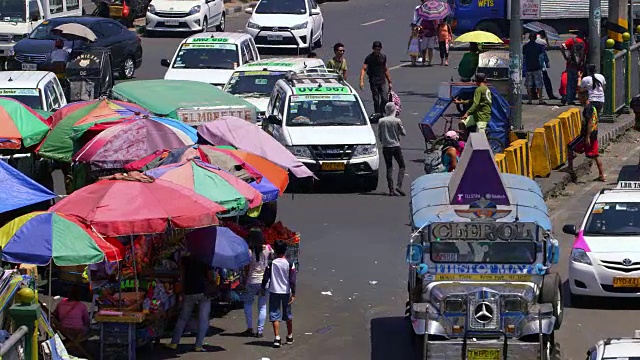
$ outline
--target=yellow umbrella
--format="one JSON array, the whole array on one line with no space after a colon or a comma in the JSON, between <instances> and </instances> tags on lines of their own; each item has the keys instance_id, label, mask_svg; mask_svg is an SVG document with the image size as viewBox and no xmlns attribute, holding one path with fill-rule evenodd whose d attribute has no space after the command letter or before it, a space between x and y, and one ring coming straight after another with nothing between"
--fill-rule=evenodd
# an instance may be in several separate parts
<instances>
[{"instance_id":1,"label":"yellow umbrella","mask_svg":"<svg viewBox=\"0 0 640 360\"><path fill-rule=\"evenodd\" d=\"M483 31L474 31L463 34L454 40L460 42L488 43L504 43L501 39L495 35L491 33Z\"/></svg>"}]
</instances>

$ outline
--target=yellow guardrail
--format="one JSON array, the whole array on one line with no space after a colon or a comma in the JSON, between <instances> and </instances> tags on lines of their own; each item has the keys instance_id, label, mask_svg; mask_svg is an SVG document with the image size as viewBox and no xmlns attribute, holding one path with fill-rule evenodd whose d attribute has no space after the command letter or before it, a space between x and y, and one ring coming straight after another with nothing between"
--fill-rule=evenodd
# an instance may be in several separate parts
<instances>
[{"instance_id":1,"label":"yellow guardrail","mask_svg":"<svg viewBox=\"0 0 640 360\"><path fill-rule=\"evenodd\" d=\"M506 148L504 152L507 166L507 172L513 174L525 176L532 178L531 157L528 142L529 141L521 139L511 143L509 147Z\"/></svg>"}]
</instances>

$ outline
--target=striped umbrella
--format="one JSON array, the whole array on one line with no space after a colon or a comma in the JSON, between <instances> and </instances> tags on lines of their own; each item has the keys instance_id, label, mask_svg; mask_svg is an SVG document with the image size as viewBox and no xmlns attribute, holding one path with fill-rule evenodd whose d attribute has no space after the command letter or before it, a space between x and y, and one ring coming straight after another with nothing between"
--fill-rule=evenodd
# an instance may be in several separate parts
<instances>
[{"instance_id":1,"label":"striped umbrella","mask_svg":"<svg viewBox=\"0 0 640 360\"><path fill-rule=\"evenodd\" d=\"M161 122L150 118L141 118L116 125L105 130L98 134L73 156L74 161L79 162L90 163L92 170L124 168L126 164L139 159L150 153L161 150L181 147L195 143L197 139L196 129L189 127L180 127L180 122L173 120L165 119Z\"/></svg>"},{"instance_id":2,"label":"striped umbrella","mask_svg":"<svg viewBox=\"0 0 640 360\"><path fill-rule=\"evenodd\" d=\"M450 11L450 7L446 2L435 0L429 0L425 2L415 10L419 18L425 20L440 20L444 18L449 15Z\"/></svg>"},{"instance_id":3,"label":"striped umbrella","mask_svg":"<svg viewBox=\"0 0 640 360\"><path fill-rule=\"evenodd\" d=\"M111 126L130 120L132 116L149 113L145 110L136 105L120 101L110 100L93 100L89 101L72 103L55 112L50 118L52 129L36 151L40 156L64 162L71 162L72 156L81 146L75 143L89 130L98 133Z\"/></svg>"},{"instance_id":4,"label":"striped umbrella","mask_svg":"<svg viewBox=\"0 0 640 360\"><path fill-rule=\"evenodd\" d=\"M104 260L113 261L123 260L123 246L115 239L104 239L89 227L73 217L53 212L33 212L17 218L8 223L0 229L0 244L2 248L2 260L14 263L24 263L42 266L48 264L52 261L59 266L69 266L93 264Z\"/></svg>"},{"instance_id":5,"label":"striped umbrella","mask_svg":"<svg viewBox=\"0 0 640 360\"><path fill-rule=\"evenodd\" d=\"M0 150L7 149L15 150L22 148L28 148L39 143L45 136L49 132L50 128L45 119L32 109L18 101L10 98L0 97Z\"/></svg>"}]
</instances>

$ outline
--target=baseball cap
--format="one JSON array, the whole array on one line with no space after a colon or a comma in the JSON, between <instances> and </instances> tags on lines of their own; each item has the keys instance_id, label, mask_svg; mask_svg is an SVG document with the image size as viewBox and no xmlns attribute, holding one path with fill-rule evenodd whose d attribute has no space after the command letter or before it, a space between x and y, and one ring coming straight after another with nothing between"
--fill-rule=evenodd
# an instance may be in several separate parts
<instances>
[{"instance_id":1,"label":"baseball cap","mask_svg":"<svg viewBox=\"0 0 640 360\"><path fill-rule=\"evenodd\" d=\"M373 48L382 48L382 43L379 41L374 41L372 47Z\"/></svg>"}]
</instances>

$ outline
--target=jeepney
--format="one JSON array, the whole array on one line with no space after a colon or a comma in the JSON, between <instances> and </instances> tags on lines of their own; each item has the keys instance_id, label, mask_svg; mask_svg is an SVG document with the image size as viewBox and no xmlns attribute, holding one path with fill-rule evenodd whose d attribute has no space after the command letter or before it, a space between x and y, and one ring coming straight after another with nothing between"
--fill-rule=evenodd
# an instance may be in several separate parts
<instances>
[{"instance_id":1,"label":"jeepney","mask_svg":"<svg viewBox=\"0 0 640 360\"><path fill-rule=\"evenodd\" d=\"M411 190L411 212L412 234L407 248L406 259L410 266L408 283L410 320L416 337L417 350L423 359L516 359L551 359L555 350L554 331L560 328L563 315L561 280L558 274L550 271L559 258L559 247L551 232L551 220L539 186L531 179L517 175L499 173L485 135L474 133L469 138L455 172L424 175L413 182Z\"/></svg>"},{"instance_id":2,"label":"jeepney","mask_svg":"<svg viewBox=\"0 0 640 360\"><path fill-rule=\"evenodd\" d=\"M224 116L234 116L253 123L257 123L257 108L250 103L236 96L229 94L213 85L207 83L187 80L137 80L120 83L114 86L112 92L112 98L137 104L158 116L171 118L182 121L190 126L197 126L207 122L214 121Z\"/></svg>"}]
</instances>

